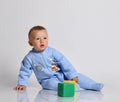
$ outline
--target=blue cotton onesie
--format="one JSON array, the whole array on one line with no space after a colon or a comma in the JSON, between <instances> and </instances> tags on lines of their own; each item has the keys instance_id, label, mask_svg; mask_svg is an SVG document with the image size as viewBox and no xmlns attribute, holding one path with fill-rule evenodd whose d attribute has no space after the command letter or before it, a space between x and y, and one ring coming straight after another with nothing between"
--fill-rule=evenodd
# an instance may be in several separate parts
<instances>
[{"instance_id":1,"label":"blue cotton onesie","mask_svg":"<svg viewBox=\"0 0 120 102\"><path fill-rule=\"evenodd\" d=\"M27 86L28 84L28 80L31 75L31 74L33 70L38 81L42 86L44 89L57 90L58 83L63 82L65 80L70 80L74 78L74 77L78 77L79 80L77 84L76 85L76 91L79 91L81 87L82 88L85 89L96 90L98 91L102 89L103 85L104 84L97 83L93 80L77 72L70 62L65 58L65 56L55 49L50 47L48 47L42 52L35 51L33 48L26 56L25 56L21 64L20 72L19 74L18 81L18 85L22 85Z\"/></svg>"}]
</instances>

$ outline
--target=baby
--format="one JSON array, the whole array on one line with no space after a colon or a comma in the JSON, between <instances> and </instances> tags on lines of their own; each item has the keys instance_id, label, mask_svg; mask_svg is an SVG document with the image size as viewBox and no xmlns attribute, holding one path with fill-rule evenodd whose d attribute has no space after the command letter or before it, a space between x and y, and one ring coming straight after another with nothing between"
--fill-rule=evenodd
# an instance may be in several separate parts
<instances>
[{"instance_id":1,"label":"baby","mask_svg":"<svg viewBox=\"0 0 120 102\"><path fill-rule=\"evenodd\" d=\"M26 90L26 88L28 84L28 80L31 75L32 71L35 73L36 78L38 82L42 87L44 89L53 90L57 90L58 84L59 83L63 82L65 80L72 80L76 82L76 91L79 91L80 89L81 88L89 90L99 91L103 88L103 84L102 83L98 83L86 76L77 72L70 62L68 61L64 55L55 49L48 46L48 36L46 28L45 28L42 26L35 26L31 28L28 35L29 41L28 40L29 45L33 47L31 51L26 55L22 61L20 70L18 78L18 83L16 87L13 89L18 90Z\"/></svg>"}]
</instances>

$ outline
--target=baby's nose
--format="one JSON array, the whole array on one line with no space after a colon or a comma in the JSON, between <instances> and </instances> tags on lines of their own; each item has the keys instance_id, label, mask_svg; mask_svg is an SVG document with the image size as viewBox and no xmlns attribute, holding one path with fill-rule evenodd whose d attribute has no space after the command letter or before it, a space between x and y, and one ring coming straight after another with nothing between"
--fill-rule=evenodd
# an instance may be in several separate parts
<instances>
[{"instance_id":1,"label":"baby's nose","mask_svg":"<svg viewBox=\"0 0 120 102\"><path fill-rule=\"evenodd\" d=\"M43 40L42 38L40 41L41 43L45 41Z\"/></svg>"}]
</instances>

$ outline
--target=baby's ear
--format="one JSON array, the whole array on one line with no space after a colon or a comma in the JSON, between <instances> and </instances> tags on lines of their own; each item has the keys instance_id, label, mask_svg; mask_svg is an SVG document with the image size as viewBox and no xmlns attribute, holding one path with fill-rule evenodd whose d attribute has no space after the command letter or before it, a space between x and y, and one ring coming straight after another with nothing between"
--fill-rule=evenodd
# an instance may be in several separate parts
<instances>
[{"instance_id":1,"label":"baby's ear","mask_svg":"<svg viewBox=\"0 0 120 102\"><path fill-rule=\"evenodd\" d=\"M32 42L28 41L28 42L31 47L32 45L33 47Z\"/></svg>"}]
</instances>

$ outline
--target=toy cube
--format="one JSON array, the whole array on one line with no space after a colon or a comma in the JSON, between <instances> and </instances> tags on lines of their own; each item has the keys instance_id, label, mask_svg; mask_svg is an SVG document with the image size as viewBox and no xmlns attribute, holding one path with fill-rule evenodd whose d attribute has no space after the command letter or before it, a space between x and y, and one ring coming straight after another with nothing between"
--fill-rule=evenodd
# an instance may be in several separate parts
<instances>
[{"instance_id":1,"label":"toy cube","mask_svg":"<svg viewBox=\"0 0 120 102\"><path fill-rule=\"evenodd\" d=\"M58 96L63 97L73 97L75 92L74 88L75 90L74 85L75 84L68 83L58 83Z\"/></svg>"},{"instance_id":2,"label":"toy cube","mask_svg":"<svg viewBox=\"0 0 120 102\"><path fill-rule=\"evenodd\" d=\"M76 91L76 82L72 80L64 80L64 83L69 83L74 84L74 91Z\"/></svg>"}]
</instances>

